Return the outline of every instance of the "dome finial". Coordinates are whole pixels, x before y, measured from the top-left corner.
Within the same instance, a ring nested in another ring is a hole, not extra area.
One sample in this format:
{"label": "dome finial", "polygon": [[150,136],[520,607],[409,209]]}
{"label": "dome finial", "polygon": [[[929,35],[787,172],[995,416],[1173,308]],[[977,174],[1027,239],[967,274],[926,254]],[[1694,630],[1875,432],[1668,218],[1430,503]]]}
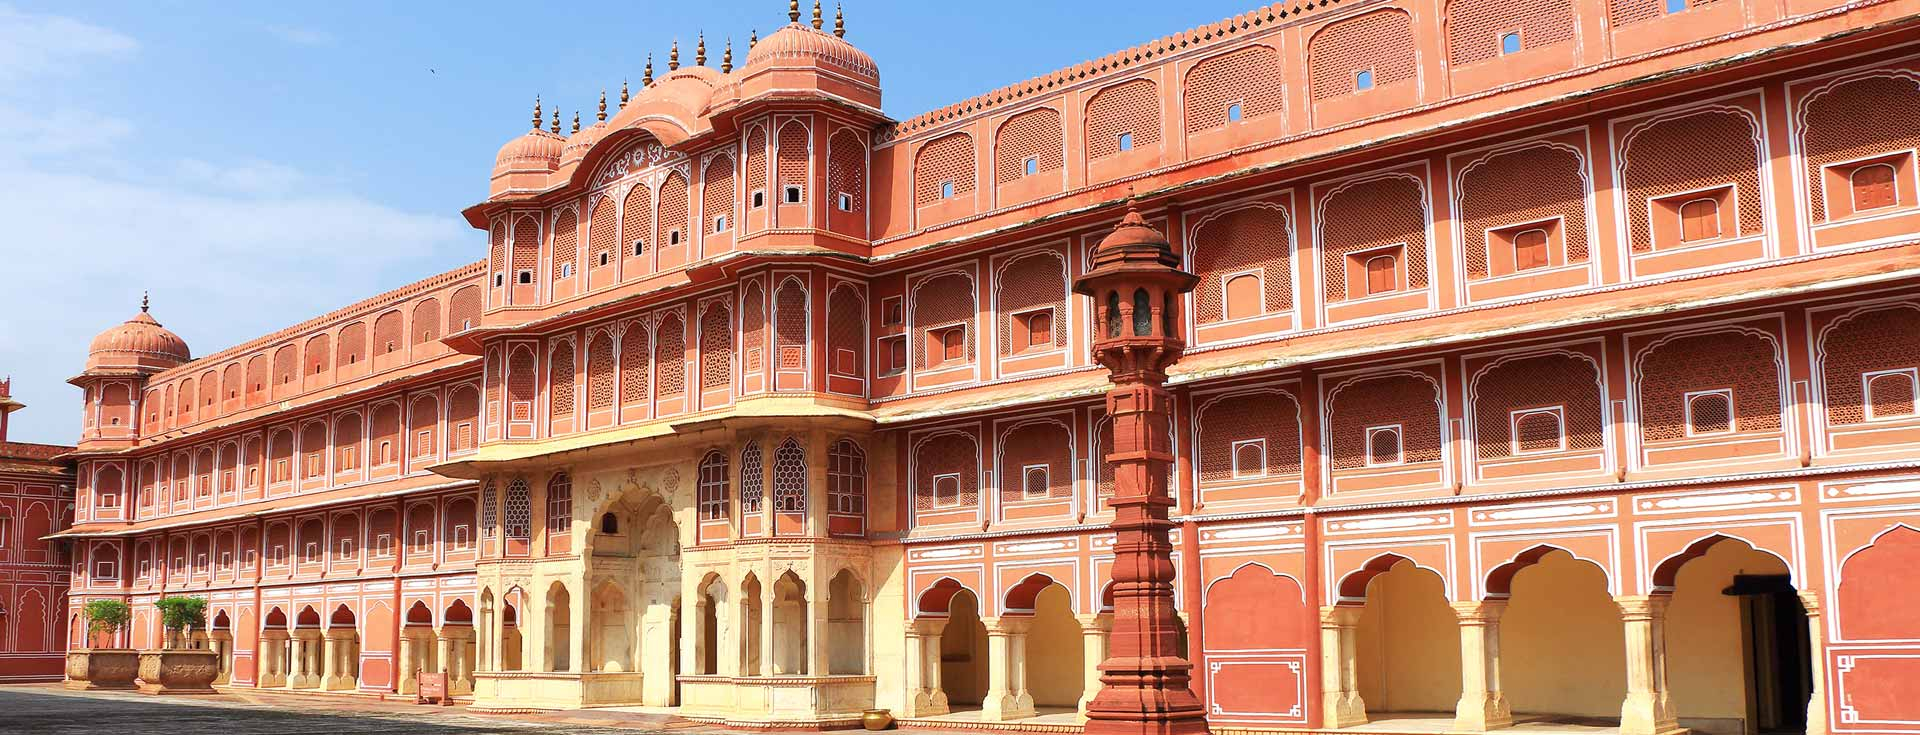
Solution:
{"label": "dome finial", "polygon": [[668,63],[668,67],[669,71],[676,71],[679,67],[679,55],[677,38],[672,43]]}
{"label": "dome finial", "polygon": [[[627,79],[623,78],[619,103],[619,108],[623,110],[629,101],[628,84]],[[649,66],[650,64],[650,54],[649,56]]]}
{"label": "dome finial", "polygon": [[706,48],[704,40],[704,30],[699,32],[695,55],[695,66],[702,66],[706,65],[707,59]]}
{"label": "dome finial", "polygon": [[604,122],[607,118],[607,95],[604,89],[601,92],[598,104],[597,119],[598,122]]}
{"label": "dome finial", "polygon": [[650,52],[643,72],[643,87],[650,86],[653,82],[653,64],[652,55]]}
{"label": "dome finial", "polygon": [[800,15],[799,0],[790,0],[789,3],[788,13],[790,22],[798,23]]}
{"label": "dome finial", "polygon": [[573,115],[572,121],[571,132],[575,134],[579,133],[581,128],[580,113],[577,109]]}
{"label": "dome finial", "polygon": [[821,30],[823,27],[822,7],[821,0],[815,0],[812,11],[811,25],[816,30]]}
{"label": "dome finial", "polygon": [[143,290],[143,294],[141,304],[141,313],[148,313],[150,306],[150,293]]}
{"label": "dome finial", "polygon": [[532,123],[532,127],[536,130],[540,128],[542,123],[542,110],[540,97],[537,94],[533,112]]}
{"label": "dome finial", "polygon": [[844,38],[845,34],[845,30],[843,9],[840,3],[836,1],[836,9],[834,25],[834,36]]}
{"label": "dome finial", "polygon": [[733,67],[732,60],[733,55],[731,45],[730,35],[726,40],[723,53],[721,71],[724,73],[730,73]]}
{"label": "dome finial", "polygon": [[558,134],[560,130],[560,112],[558,108],[554,108],[552,114],[550,132]]}
{"label": "dome finial", "polygon": [[757,45],[757,29],[753,29],[750,33],[749,46],[750,51]]}

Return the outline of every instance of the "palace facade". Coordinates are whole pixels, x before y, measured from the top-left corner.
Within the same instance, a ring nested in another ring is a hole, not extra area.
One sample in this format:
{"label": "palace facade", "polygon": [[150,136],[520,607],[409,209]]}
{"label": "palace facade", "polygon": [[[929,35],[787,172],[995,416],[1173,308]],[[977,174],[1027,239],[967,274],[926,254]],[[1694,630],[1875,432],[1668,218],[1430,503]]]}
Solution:
{"label": "palace facade", "polygon": [[882,115],[879,67],[818,9],[710,65],[705,44],[564,134],[558,109],[499,149],[486,198],[463,213],[485,242],[483,259],[201,358],[145,313],[99,336],[76,383],[85,389],[68,637],[82,646],[86,599],[127,598],[139,613],[125,646],[159,639],[150,601],[165,593],[207,596],[228,686],[409,693],[421,671],[445,671],[476,707],[495,711],[645,704],[732,726],[835,726],[883,706],[915,725],[1077,729],[1112,627],[1108,375],[1090,356],[1096,304],[1069,290],[1131,202],[1180,254],[1199,286],[1161,312],[1186,345],[1171,368],[1176,593],[1196,689],[1216,730],[1342,729],[1377,720],[1403,732],[1483,731],[1531,721],[1601,723],[1625,733],[1920,732],[1920,187],[1920,3],[1913,0],[1326,0],[1271,5],[898,121]]}
{"label": "palace facade", "polygon": [[65,669],[66,628],[70,574],[65,551],[69,543],[48,538],[71,525],[74,507],[72,467],[58,458],[73,447],[8,441],[10,415],[26,407],[11,395],[11,379],[0,379],[0,683],[59,680]]}

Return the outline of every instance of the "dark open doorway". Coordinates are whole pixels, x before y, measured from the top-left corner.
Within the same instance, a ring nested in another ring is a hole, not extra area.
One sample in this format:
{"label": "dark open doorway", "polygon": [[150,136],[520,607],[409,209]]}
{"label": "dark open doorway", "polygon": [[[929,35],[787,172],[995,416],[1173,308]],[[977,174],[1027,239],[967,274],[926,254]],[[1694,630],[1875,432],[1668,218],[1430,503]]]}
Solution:
{"label": "dark open doorway", "polygon": [[1736,575],[1724,594],[1741,597],[1747,638],[1750,731],[1766,735],[1805,732],[1808,706],[1812,690],[1809,621],[1800,599],[1788,575]]}

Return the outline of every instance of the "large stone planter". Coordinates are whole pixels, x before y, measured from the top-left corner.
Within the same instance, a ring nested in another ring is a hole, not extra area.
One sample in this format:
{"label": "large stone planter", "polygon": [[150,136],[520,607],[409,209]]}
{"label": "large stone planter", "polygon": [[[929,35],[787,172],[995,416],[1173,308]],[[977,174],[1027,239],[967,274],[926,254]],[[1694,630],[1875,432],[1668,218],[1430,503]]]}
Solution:
{"label": "large stone planter", "polygon": [[139,666],[137,652],[127,649],[74,649],[67,652],[65,687],[78,690],[126,690],[135,688],[134,682]]}
{"label": "large stone planter", "polygon": [[218,675],[219,658],[217,653],[207,650],[170,649],[139,652],[139,691],[152,694],[211,694],[216,692],[211,685]]}

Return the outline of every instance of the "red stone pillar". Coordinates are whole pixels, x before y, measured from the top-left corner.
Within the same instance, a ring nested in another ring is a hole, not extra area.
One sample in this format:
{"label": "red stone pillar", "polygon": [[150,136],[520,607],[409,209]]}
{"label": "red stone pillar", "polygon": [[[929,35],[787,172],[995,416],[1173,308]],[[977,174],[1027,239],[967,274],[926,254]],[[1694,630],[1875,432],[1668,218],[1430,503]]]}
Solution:
{"label": "red stone pillar", "polygon": [[1172,457],[1169,430],[1171,396],[1165,389],[1165,370],[1184,350],[1178,309],[1183,295],[1194,287],[1195,277],[1178,269],[1180,262],[1164,236],[1130,206],[1123,220],[1094,251],[1094,268],[1075,282],[1075,291],[1093,297],[1097,319],[1094,358],[1109,370],[1112,384],[1106,402],[1114,433],[1113,452],[1106,457],[1115,470],[1112,528],[1116,533],[1113,568],[1114,614],[1108,659],[1100,667],[1104,686],[1088,706],[1086,735],[1180,735],[1208,732],[1203,706],[1189,687],[1192,666],[1178,645],[1169,511],[1175,502],[1167,486]]}

